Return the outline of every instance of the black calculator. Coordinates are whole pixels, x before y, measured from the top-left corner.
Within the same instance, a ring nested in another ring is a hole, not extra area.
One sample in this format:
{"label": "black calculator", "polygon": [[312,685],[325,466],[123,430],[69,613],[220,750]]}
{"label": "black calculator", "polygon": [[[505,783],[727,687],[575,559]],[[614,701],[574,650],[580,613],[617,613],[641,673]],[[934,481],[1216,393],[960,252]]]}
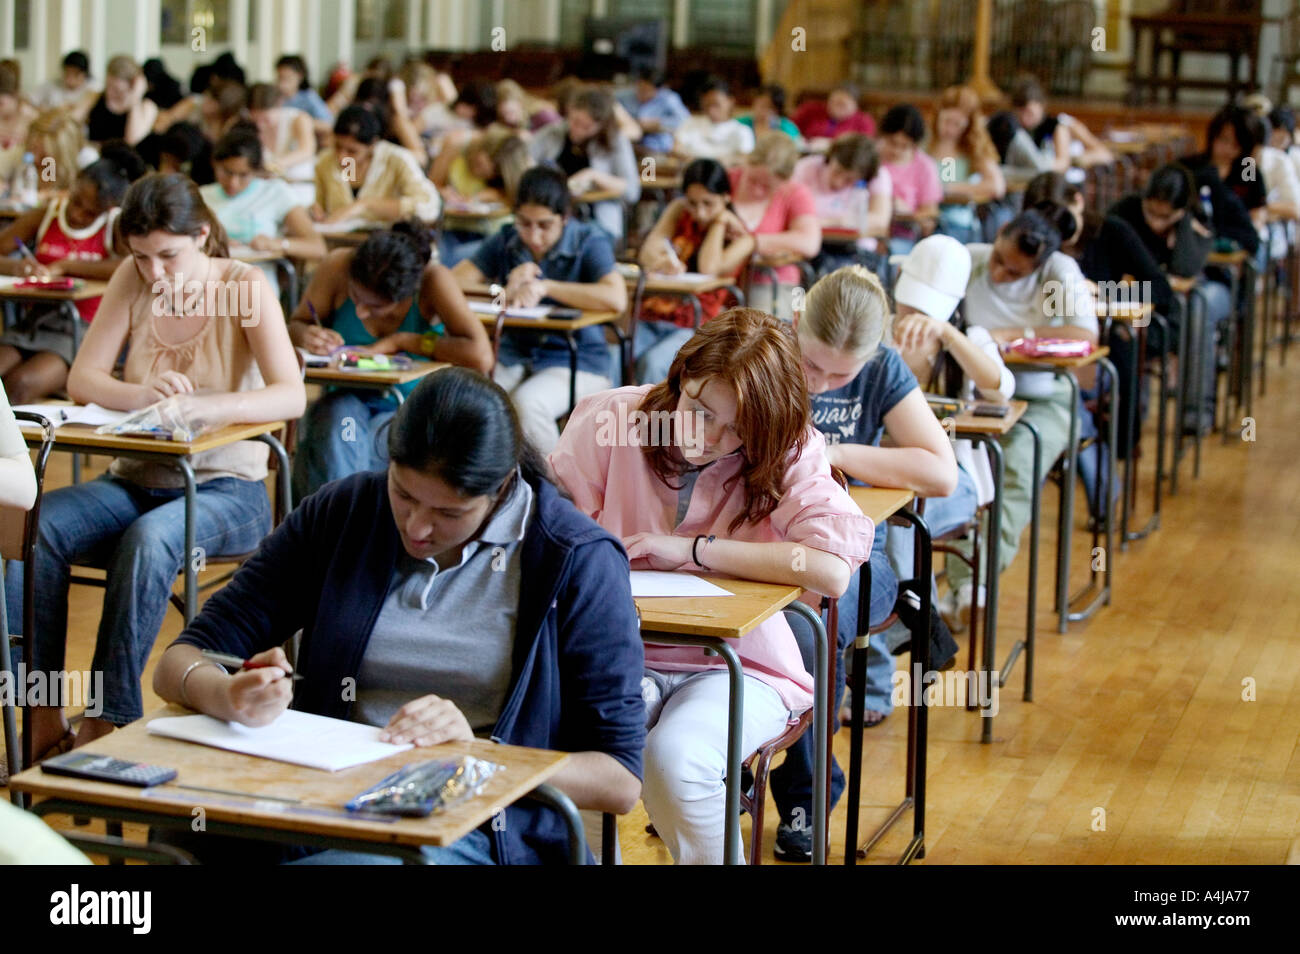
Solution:
{"label": "black calculator", "polygon": [[179,774],[175,769],[127,761],[109,756],[74,751],[47,759],[41,763],[42,770],[48,773],[141,787],[148,787],[172,780]]}

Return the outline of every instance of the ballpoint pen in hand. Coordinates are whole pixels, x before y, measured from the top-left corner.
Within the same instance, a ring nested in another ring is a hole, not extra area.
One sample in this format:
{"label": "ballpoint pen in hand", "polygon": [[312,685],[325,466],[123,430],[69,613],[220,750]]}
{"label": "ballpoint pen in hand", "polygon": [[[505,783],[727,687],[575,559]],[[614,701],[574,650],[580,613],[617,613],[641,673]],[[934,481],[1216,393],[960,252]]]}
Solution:
{"label": "ballpoint pen in hand", "polygon": [[[253,663],[236,655],[226,654],[208,650],[202,650],[201,655],[206,659],[230,669],[241,670],[249,670],[261,668],[271,668],[269,663]],[[296,681],[303,678],[298,672],[288,673],[287,677]]]}

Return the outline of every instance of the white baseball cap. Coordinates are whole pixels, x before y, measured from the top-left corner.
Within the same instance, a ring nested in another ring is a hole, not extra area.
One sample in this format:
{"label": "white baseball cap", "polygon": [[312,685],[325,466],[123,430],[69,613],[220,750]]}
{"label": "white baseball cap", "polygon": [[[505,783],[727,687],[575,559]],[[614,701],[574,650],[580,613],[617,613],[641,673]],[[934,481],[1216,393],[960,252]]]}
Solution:
{"label": "white baseball cap", "polygon": [[932,235],[917,243],[905,260],[894,290],[895,301],[899,304],[907,305],[939,321],[948,321],[965,294],[971,270],[971,256],[965,246],[955,238],[945,235]]}

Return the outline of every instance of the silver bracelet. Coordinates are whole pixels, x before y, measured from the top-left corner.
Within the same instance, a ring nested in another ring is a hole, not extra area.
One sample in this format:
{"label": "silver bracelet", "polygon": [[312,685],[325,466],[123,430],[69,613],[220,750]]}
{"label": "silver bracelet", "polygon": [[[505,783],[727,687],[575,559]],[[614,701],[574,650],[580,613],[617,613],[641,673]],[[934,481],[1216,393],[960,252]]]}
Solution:
{"label": "silver bracelet", "polygon": [[211,665],[220,669],[225,673],[225,668],[211,659],[200,659],[191,663],[186,669],[182,675],[180,682],[180,694],[182,703],[188,708],[195,709],[188,697],[186,690],[186,681],[194,669],[203,665]]}

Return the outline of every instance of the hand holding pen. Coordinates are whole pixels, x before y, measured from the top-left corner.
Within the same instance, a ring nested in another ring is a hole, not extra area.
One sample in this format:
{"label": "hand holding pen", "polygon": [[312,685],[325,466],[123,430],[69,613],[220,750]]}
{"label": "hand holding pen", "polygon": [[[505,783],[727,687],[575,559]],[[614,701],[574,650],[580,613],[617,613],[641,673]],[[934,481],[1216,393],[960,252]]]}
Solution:
{"label": "hand holding pen", "polygon": [[25,260],[24,275],[42,278],[50,277],[50,272],[34,255],[22,240],[15,238],[15,244]]}
{"label": "hand holding pen", "polygon": [[308,300],[307,307],[312,320],[312,325],[305,330],[303,337],[303,347],[312,354],[323,355],[328,355],[344,345],[344,340],[339,333],[322,325],[314,305]]}

